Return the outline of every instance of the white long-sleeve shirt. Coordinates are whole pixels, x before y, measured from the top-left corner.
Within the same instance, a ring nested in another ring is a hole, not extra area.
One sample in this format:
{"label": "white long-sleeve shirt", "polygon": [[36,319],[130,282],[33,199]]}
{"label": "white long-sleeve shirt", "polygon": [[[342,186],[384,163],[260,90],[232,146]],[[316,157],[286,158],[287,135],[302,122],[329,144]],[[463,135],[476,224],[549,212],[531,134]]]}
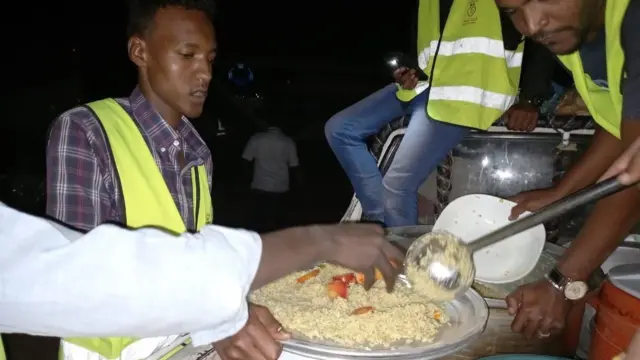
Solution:
{"label": "white long-sleeve shirt", "polygon": [[261,239],[256,233],[217,226],[207,226],[198,234],[187,234],[177,237],[156,229],[129,230],[113,225],[102,225],[83,235],[51,221],[21,213],[0,203],[0,333],[16,332],[64,337],[122,336],[145,337],[186,333],[191,333],[194,346],[216,341],[236,333],[245,325],[248,316],[246,298],[259,264],[262,250]]}

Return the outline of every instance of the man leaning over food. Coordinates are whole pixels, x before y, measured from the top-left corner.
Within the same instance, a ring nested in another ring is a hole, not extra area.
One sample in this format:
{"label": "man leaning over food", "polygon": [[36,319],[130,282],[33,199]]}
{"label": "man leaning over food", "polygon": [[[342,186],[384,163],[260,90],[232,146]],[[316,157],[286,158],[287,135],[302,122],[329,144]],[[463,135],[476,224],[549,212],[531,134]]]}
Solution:
{"label": "man leaning over food", "polygon": [[[524,193],[514,198],[518,204],[513,210],[512,219],[526,210],[533,211],[596,182],[625,150],[635,151],[640,133],[640,42],[637,37],[640,30],[640,1],[632,0],[532,1],[526,0],[495,0],[500,9],[509,16],[520,32],[545,46],[558,56],[559,61],[571,72],[577,90],[598,125],[589,148],[578,162],[552,188]],[[598,202],[577,237],[545,279],[522,286],[507,297],[509,312],[515,316],[511,329],[529,336],[547,337],[562,330],[573,301],[583,298],[588,290],[585,281],[602,264],[629,232],[639,218],[640,197],[636,187],[608,197]],[[626,181],[630,181],[633,172],[630,170],[619,175]]]}

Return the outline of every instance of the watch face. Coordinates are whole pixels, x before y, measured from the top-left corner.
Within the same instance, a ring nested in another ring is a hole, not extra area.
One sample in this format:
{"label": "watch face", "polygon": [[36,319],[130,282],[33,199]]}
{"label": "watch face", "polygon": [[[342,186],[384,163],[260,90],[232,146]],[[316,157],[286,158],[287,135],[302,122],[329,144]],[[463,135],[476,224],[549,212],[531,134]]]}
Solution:
{"label": "watch face", "polygon": [[587,294],[588,290],[588,285],[584,282],[580,281],[576,281],[570,283],[566,285],[564,292],[566,298],[570,300],[578,300],[582,298]]}

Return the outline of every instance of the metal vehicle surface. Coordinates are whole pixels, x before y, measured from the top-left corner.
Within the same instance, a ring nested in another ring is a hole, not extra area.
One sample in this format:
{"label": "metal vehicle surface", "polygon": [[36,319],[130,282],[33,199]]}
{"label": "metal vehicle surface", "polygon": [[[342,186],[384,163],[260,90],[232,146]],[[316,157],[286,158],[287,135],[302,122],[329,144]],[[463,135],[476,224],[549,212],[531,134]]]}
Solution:
{"label": "metal vehicle surface", "polygon": [[[594,130],[588,129],[578,129],[565,131],[548,128],[539,128],[530,133],[519,133],[510,131],[503,127],[492,127],[486,132],[475,131],[469,134],[449,155],[428,178],[419,190],[419,219],[421,224],[433,224],[438,214],[451,201],[461,196],[473,193],[480,193],[503,197],[508,197],[524,191],[549,187],[574,163],[588,146]],[[559,237],[574,237],[588,213],[588,209],[571,213],[561,219],[545,225],[547,229],[547,241],[556,242]],[[386,136],[385,144],[371,152],[378,158],[378,165],[383,174],[387,171],[406,129],[404,126],[394,130]],[[360,205],[355,196],[343,217],[343,221],[357,221],[361,215]]]}

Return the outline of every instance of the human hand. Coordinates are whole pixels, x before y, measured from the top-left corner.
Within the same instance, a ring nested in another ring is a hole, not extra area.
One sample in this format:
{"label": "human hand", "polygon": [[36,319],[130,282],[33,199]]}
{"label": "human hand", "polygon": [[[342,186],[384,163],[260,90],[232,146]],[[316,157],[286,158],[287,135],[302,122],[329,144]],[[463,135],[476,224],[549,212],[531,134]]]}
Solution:
{"label": "human hand", "polygon": [[323,244],[323,258],[364,274],[365,279],[364,288],[369,289],[375,281],[375,269],[379,270],[385,281],[388,291],[392,291],[398,274],[403,269],[397,269],[392,265],[392,261],[401,263],[405,257],[401,251],[386,240],[383,228],[377,224],[343,224],[312,227],[313,240]]}
{"label": "human hand", "polygon": [[249,304],[249,317],[245,326],[236,334],[230,337],[214,343],[214,347],[222,360],[274,360],[278,359],[282,351],[282,346],[279,342],[290,338],[290,334],[283,330],[281,325],[273,316],[267,308],[259,305]]}
{"label": "human hand", "polygon": [[566,318],[570,308],[570,303],[559,290],[555,288],[545,278],[536,282],[524,285],[519,287],[506,297],[509,315],[515,316],[511,325],[511,329],[515,332],[524,334],[527,338],[531,339],[535,336],[542,339],[549,337],[550,335],[559,333],[565,326]]}
{"label": "human hand", "polygon": [[516,205],[512,208],[509,220],[516,220],[523,212],[527,211],[534,212],[560,199],[563,195],[555,188],[549,188],[547,189],[535,190],[523,192],[507,199],[516,203]]}
{"label": "human hand", "polygon": [[415,70],[406,68],[407,67],[401,67],[394,71],[394,76],[395,82],[399,84],[403,89],[408,90],[413,90],[416,86],[418,82],[418,78]]}
{"label": "human hand", "polygon": [[521,102],[511,106],[504,115],[506,118],[505,126],[510,130],[524,132],[531,132],[536,128],[539,116],[539,109],[532,104],[525,102]]}
{"label": "human hand", "polygon": [[619,181],[625,185],[629,185],[640,180],[640,138],[637,138],[632,144],[611,166],[599,180],[601,181],[617,176]]}

